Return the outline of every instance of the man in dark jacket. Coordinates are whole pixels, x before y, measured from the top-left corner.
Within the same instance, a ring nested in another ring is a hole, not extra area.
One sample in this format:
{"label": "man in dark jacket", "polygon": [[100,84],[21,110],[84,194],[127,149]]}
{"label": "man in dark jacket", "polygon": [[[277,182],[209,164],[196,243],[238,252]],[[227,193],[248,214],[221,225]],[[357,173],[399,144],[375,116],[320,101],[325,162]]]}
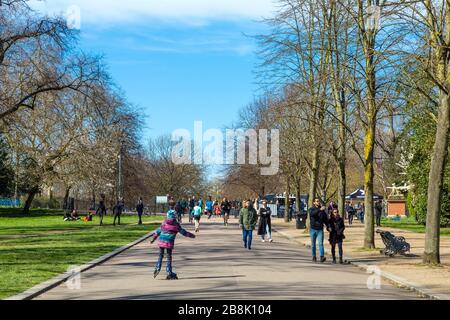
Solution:
{"label": "man in dark jacket", "polygon": [[196,203],[195,196],[194,196],[190,199],[189,206],[189,222],[191,223],[193,219],[193,210],[196,205]]}
{"label": "man in dark jacket", "polygon": [[327,227],[328,223],[328,217],[325,211],[327,209],[321,204],[321,200],[315,197],[313,205],[310,209],[309,213],[310,219],[310,229],[311,243],[313,262],[317,262],[316,253],[316,239],[319,243],[320,259],[321,264],[326,261],[323,242],[324,242],[324,226]]}
{"label": "man in dark jacket", "polygon": [[121,214],[122,214],[124,210],[124,206],[125,206],[123,197],[120,197],[113,211],[114,211],[114,218],[113,223],[114,227],[116,224],[116,220],[118,217],[118,225],[120,225],[120,220]]}
{"label": "man in dark jacket", "polygon": [[182,223],[182,219],[183,209],[182,205],[180,201],[178,201],[175,206],[175,210],[177,217],[177,221],[178,223]]}
{"label": "man in dark jacket", "polygon": [[101,194],[101,198],[99,204],[99,205],[96,211],[96,215],[98,215],[100,220],[100,226],[104,225],[103,224],[103,219],[106,214],[106,207],[105,203],[106,203],[105,197],[107,197],[103,194]]}
{"label": "man in dark jacket", "polygon": [[382,212],[383,208],[381,200],[378,200],[375,205],[375,211],[376,221],[376,225],[377,227],[381,227],[381,220]]}
{"label": "man in dark jacket", "polygon": [[136,210],[138,214],[139,220],[138,224],[141,225],[142,225],[142,217],[144,209],[144,204],[142,198],[143,197],[140,197],[136,206]]}

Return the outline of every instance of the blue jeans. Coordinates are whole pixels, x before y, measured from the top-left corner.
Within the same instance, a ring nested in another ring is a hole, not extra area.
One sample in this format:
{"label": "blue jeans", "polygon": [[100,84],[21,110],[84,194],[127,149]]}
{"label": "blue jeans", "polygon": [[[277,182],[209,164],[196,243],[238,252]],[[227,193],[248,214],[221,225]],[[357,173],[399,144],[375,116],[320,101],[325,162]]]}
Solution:
{"label": "blue jeans", "polygon": [[167,251],[167,263],[166,270],[167,274],[172,274],[172,251],[174,250],[170,249],[160,248],[160,251],[158,260],[155,268],[159,271],[161,270],[163,260],[165,251]]}
{"label": "blue jeans", "polygon": [[244,247],[250,249],[251,249],[252,240],[252,236],[253,230],[246,230],[244,227],[243,229],[243,235]]}
{"label": "blue jeans", "polygon": [[312,256],[315,257],[316,257],[316,240],[318,241],[319,245],[320,257],[324,257],[324,254],[325,256],[323,241],[324,243],[324,234],[323,230],[316,230],[312,229],[310,230],[311,244]]}

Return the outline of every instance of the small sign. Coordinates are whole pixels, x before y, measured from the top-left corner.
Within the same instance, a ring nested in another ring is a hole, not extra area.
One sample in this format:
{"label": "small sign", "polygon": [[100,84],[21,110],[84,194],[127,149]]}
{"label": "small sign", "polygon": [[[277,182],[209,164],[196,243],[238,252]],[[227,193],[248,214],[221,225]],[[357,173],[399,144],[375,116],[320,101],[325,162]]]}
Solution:
{"label": "small sign", "polygon": [[167,204],[168,202],[168,197],[166,196],[157,196],[156,199],[156,203],[159,204]]}

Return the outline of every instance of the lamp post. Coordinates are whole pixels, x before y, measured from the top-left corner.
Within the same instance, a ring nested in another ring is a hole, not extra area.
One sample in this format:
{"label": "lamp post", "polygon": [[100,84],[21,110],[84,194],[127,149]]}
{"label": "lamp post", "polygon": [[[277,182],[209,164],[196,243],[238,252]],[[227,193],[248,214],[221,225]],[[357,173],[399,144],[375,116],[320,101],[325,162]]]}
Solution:
{"label": "lamp post", "polygon": [[123,169],[123,162],[124,140],[124,120],[121,116],[118,121],[119,127],[119,139],[120,147],[119,145],[118,166],[118,199],[123,199],[124,188]]}
{"label": "lamp post", "polygon": [[122,140],[121,142],[120,149],[118,157],[118,197],[119,199],[123,198],[123,153]]}

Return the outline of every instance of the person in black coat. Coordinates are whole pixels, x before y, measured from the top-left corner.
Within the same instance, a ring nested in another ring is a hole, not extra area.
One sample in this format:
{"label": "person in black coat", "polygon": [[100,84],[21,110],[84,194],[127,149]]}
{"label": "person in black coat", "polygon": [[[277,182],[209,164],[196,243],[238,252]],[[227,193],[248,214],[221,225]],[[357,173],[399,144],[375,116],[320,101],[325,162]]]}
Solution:
{"label": "person in black coat", "polygon": [[193,219],[193,210],[196,205],[196,201],[195,196],[191,196],[193,197],[189,200],[189,223],[192,223]]}
{"label": "person in black coat", "polygon": [[143,197],[140,197],[136,206],[136,210],[138,214],[139,220],[138,224],[141,225],[142,225],[142,217],[144,209],[144,204],[142,198]]}
{"label": "person in black coat", "polygon": [[178,223],[182,223],[182,218],[183,210],[182,203],[179,201],[178,201],[175,206],[175,211],[177,215],[177,221]]}
{"label": "person in black coat", "polygon": [[120,220],[121,214],[122,214],[124,210],[124,206],[125,206],[123,197],[120,197],[117,203],[114,207],[113,212],[114,210],[114,219],[113,223],[114,227],[116,224],[116,220],[118,217],[118,225],[120,225]]}
{"label": "person in black coat", "polygon": [[103,224],[103,219],[105,214],[106,216],[107,212],[105,202],[105,195],[103,194],[101,194],[101,198],[99,204],[99,205],[96,211],[96,215],[98,215],[100,219],[100,226],[104,225]]}
{"label": "person in black coat", "polygon": [[378,200],[375,205],[375,211],[376,221],[376,225],[377,227],[381,227],[381,219],[383,207],[382,205],[382,201],[380,200]]}
{"label": "person in black coat", "polygon": [[347,211],[349,225],[351,225],[353,224],[353,220],[355,216],[356,212],[355,207],[354,209],[353,205],[351,201],[346,208],[346,212]]}
{"label": "person in black coat", "polygon": [[228,200],[227,198],[224,198],[221,204],[221,209],[224,221],[224,226],[228,226],[228,222],[231,209],[231,204]]}
{"label": "person in black coat", "polygon": [[269,242],[273,242],[272,236],[271,219],[271,210],[267,205],[267,201],[263,199],[262,205],[263,206],[259,208],[258,213],[259,218],[258,235],[260,235],[262,239],[262,242],[265,242],[265,236],[267,233],[269,238],[268,240]]}
{"label": "person in black coat", "polygon": [[343,241],[345,238],[344,232],[345,228],[345,224],[343,218],[339,214],[338,209],[334,209],[331,213],[330,218],[328,222],[328,230],[330,233],[329,241],[331,246],[331,250],[333,259],[333,263],[336,263],[336,245],[338,245],[339,251],[339,263],[343,265]]}

